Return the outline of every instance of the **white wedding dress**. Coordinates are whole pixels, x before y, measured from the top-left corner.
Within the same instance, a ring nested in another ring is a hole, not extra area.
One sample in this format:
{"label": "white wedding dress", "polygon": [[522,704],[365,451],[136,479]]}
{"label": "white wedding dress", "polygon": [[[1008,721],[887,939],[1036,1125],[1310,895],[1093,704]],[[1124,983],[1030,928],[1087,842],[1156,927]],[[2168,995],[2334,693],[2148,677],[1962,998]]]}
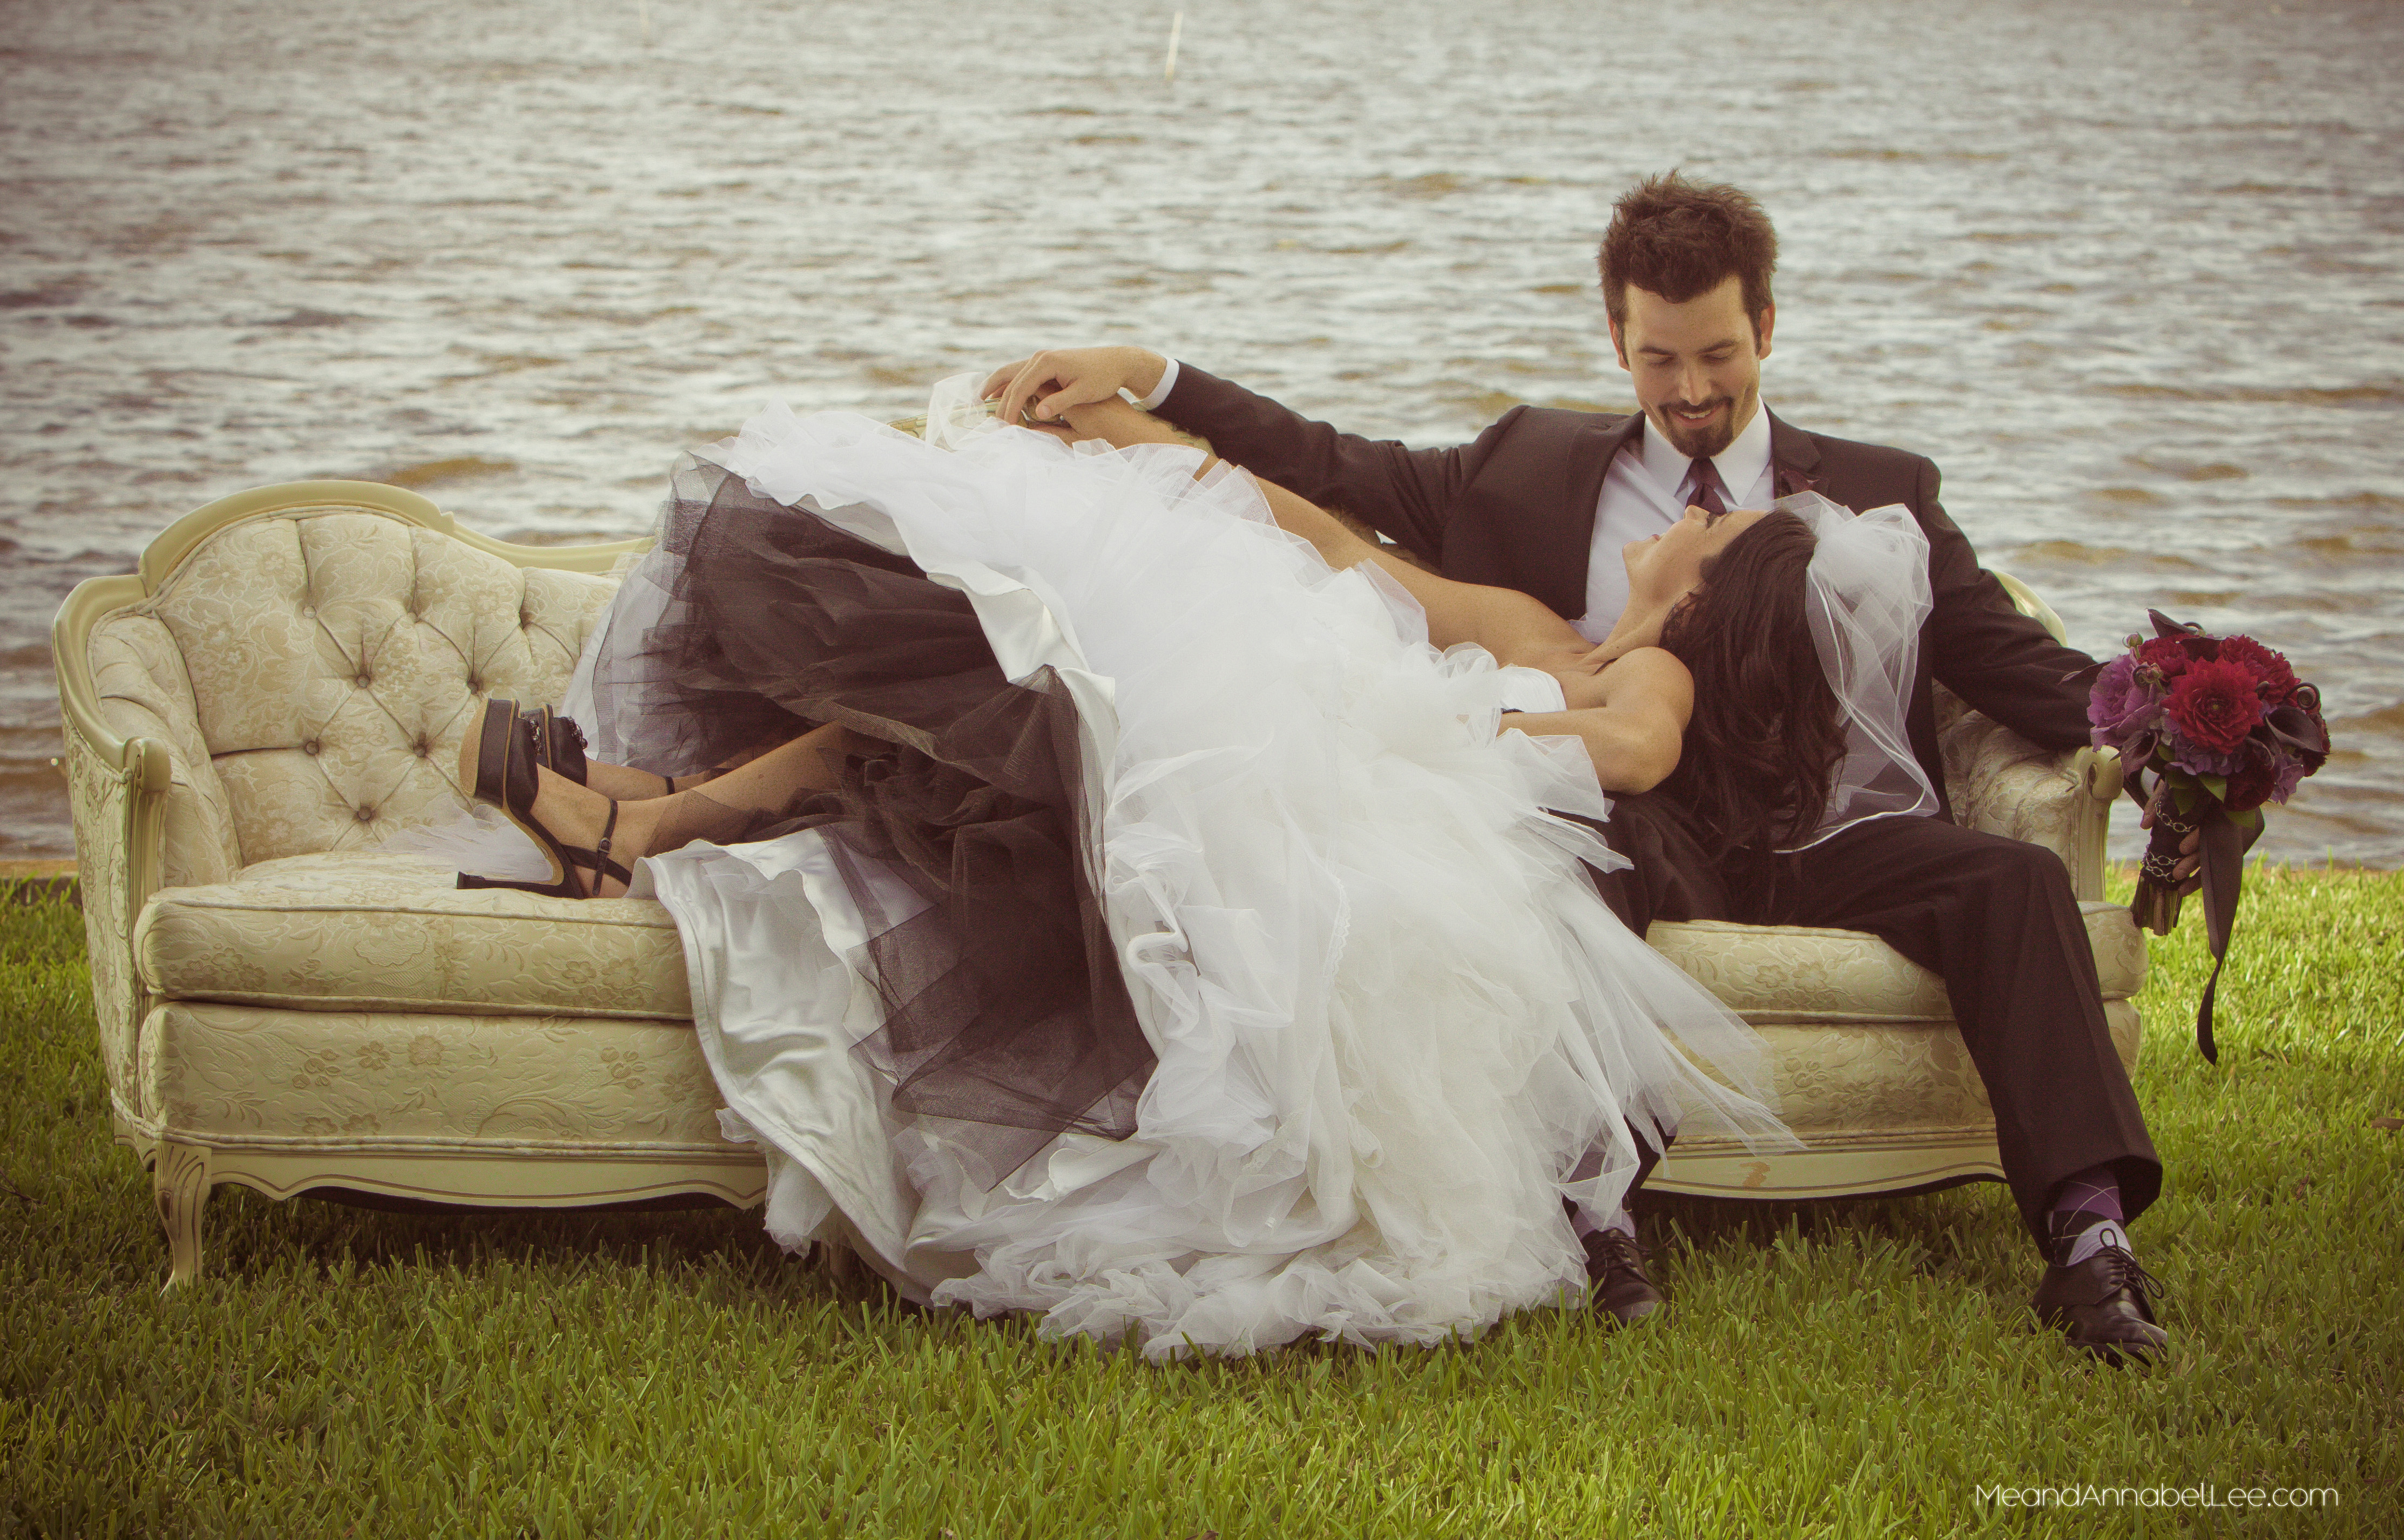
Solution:
{"label": "white wedding dress", "polygon": [[[1371,568],[1338,573],[1273,523],[1251,483],[1175,447],[1106,453],[988,424],[965,430],[940,399],[930,445],[857,416],[767,411],[707,455],[801,518],[822,518],[964,593],[1010,679],[1050,667],[1073,695],[1082,735],[1092,883],[1156,1064],[1137,1102],[1133,1138],[1062,1132],[1016,1169],[990,1171],[942,1120],[895,1114],[883,1081],[852,1050],[880,1020],[859,897],[817,830],[743,846],[698,845],[647,860],[638,879],[672,911],[685,945],[699,1036],[726,1102],[729,1135],[759,1142],[773,1172],[767,1224],[780,1241],[846,1240],[914,1300],[1040,1314],[1044,1333],[1138,1342],[1148,1354],[1252,1351],[1312,1334],[1358,1343],[1445,1341],[1524,1309],[1582,1296],[1586,1274],[1563,1197],[1599,1218],[1617,1209],[1638,1162],[1628,1119],[1788,1142],[1758,1099],[1757,1039],[1611,916],[1579,864],[1620,865],[1588,832],[1544,811],[1607,812],[1581,745],[1496,730],[1512,692],[1558,707],[1558,685],[1464,647],[1438,654],[1412,601]],[[897,879],[875,903],[886,914],[919,903]],[[609,759],[622,724],[596,721],[594,751]]]}

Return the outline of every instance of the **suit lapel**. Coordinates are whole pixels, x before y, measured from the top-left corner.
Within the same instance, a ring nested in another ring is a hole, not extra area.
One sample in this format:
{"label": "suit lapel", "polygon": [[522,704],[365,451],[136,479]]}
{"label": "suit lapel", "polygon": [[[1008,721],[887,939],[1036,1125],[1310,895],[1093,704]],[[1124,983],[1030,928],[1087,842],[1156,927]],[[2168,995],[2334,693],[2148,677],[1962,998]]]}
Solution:
{"label": "suit lapel", "polygon": [[1566,618],[1574,619],[1585,612],[1588,567],[1600,494],[1612,463],[1640,429],[1644,420],[1641,413],[1614,419],[1599,415],[1579,427],[1572,442],[1560,483],[1561,500],[1547,522],[1531,570],[1514,586],[1523,586]]}
{"label": "suit lapel", "polygon": [[1768,413],[1771,433],[1771,461],[1774,468],[1773,493],[1779,498],[1800,492],[1819,490],[1821,481],[1817,473],[1821,452],[1810,435],[1790,426],[1773,413]]}

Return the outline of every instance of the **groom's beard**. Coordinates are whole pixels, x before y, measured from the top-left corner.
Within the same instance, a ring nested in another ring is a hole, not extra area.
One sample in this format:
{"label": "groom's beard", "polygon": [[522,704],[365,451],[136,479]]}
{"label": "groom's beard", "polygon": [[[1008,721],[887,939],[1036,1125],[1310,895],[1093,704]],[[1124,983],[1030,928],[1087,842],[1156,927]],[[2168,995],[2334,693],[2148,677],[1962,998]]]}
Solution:
{"label": "groom's beard", "polygon": [[[1758,407],[1758,390],[1749,388],[1742,399],[1721,396],[1707,403],[1662,402],[1647,418],[1673,447],[1689,458],[1708,458],[1725,451]],[[1681,407],[1706,405],[1722,409],[1698,425],[1682,422],[1675,413]]]}

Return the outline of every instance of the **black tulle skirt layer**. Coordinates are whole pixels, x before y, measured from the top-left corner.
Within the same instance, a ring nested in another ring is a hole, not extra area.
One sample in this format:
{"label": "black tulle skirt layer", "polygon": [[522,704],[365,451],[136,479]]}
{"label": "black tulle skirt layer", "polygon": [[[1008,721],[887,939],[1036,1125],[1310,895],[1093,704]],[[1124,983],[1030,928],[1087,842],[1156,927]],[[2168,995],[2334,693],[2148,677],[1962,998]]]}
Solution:
{"label": "black tulle skirt layer", "polygon": [[[689,458],[677,469],[657,550],[629,577],[595,656],[592,683],[600,749],[659,774],[684,774],[745,758],[824,723],[842,723],[877,747],[846,757],[839,791],[802,793],[790,805],[749,818],[719,843],[819,830],[867,926],[870,970],[887,1007],[884,1027],[858,1049],[888,1083],[897,1112],[948,1120],[1000,1177],[1069,1128],[1124,1139],[1153,1061],[1118,970],[1091,879],[1076,708],[1048,669],[1020,685],[1005,679],[968,600],[901,557],[846,534],[813,513],[767,501],[720,468]],[[896,913],[861,862],[902,876],[926,908]]]}

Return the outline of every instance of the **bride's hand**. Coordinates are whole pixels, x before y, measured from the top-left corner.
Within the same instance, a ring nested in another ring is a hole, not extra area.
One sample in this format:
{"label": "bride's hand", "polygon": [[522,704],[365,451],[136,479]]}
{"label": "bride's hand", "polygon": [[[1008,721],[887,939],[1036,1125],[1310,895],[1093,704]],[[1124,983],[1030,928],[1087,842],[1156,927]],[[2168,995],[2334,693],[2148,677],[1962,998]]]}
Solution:
{"label": "bride's hand", "polygon": [[1029,427],[1055,421],[1069,409],[1117,399],[1122,388],[1141,399],[1157,387],[1167,364],[1164,356],[1136,347],[1113,346],[1046,351],[996,369],[984,384],[983,398],[998,402],[998,416],[1006,423]]}
{"label": "bride's hand", "polygon": [[[2173,878],[2179,885],[2178,891],[2183,897],[2200,890],[2201,885],[2201,830],[2187,834],[2181,844],[2181,858],[2173,867]],[[2140,819],[2140,830],[2151,830],[2170,785],[2165,781],[2159,781],[2144,808]]]}
{"label": "bride's hand", "polygon": [[[1072,441],[1099,439],[1119,449],[1140,443],[1181,442],[1174,427],[1113,395],[1101,401],[1067,408],[1064,413],[1067,427],[1057,434]],[[1046,431],[1054,431],[1051,425],[1031,424]]]}

